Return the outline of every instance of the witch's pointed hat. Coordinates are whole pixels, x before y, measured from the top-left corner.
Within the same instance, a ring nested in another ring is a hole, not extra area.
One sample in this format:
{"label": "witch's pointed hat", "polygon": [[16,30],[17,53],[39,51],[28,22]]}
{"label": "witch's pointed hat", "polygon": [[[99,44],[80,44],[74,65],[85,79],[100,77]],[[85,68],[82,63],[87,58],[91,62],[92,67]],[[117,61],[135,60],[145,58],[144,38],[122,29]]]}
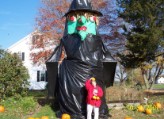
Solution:
{"label": "witch's pointed hat", "polygon": [[98,16],[102,16],[102,13],[98,11],[93,9],[91,3],[91,1],[89,0],[73,0],[68,11],[64,16],[66,16],[70,13],[77,11],[81,11],[94,13],[98,15]]}

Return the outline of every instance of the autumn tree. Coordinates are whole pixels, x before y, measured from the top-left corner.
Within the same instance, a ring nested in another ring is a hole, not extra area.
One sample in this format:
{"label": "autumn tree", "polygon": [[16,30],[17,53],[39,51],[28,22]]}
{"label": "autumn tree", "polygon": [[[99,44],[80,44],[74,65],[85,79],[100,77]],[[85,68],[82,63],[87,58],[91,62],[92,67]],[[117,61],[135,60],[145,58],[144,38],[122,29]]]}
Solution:
{"label": "autumn tree", "polygon": [[[125,48],[125,36],[121,33],[125,31],[122,28],[122,26],[124,25],[124,21],[121,17],[120,18],[118,13],[119,9],[119,6],[118,8],[117,1],[115,0],[105,0],[104,5],[100,10],[101,10],[104,16],[100,18],[99,33],[100,33],[103,40],[107,47],[110,51],[113,57],[117,57],[117,53],[123,51]],[[95,2],[97,2],[96,0]]]}
{"label": "autumn tree", "polygon": [[64,31],[65,22],[64,13],[68,10],[70,3],[70,1],[68,0],[42,0],[42,5],[43,5],[39,10],[39,14],[36,18],[36,32],[33,33],[32,44],[31,49],[34,51],[31,53],[31,57],[32,59],[34,64],[40,64],[44,62],[45,62],[52,52],[56,44],[57,45],[59,43]]}
{"label": "autumn tree", "polygon": [[[128,68],[136,68],[140,67],[146,86],[146,88],[150,88],[161,72],[162,71],[157,69],[162,69],[163,65],[161,65],[162,60],[160,60],[156,57],[160,51],[159,52],[159,47],[164,47],[164,39],[163,41],[164,35],[164,31],[163,27],[164,21],[164,13],[163,15],[164,9],[164,4],[163,0],[117,0],[120,4],[122,9],[122,13],[120,13],[120,16],[125,19],[125,21],[129,23],[132,26],[130,30],[126,32],[127,43],[126,46],[127,51],[123,54],[119,54],[121,61],[122,65],[123,65]],[[155,72],[151,70],[155,69]]]}
{"label": "autumn tree", "polygon": [[[65,17],[63,17],[69,8],[70,4],[73,0],[42,0],[43,5],[39,10],[39,14],[36,19],[37,26],[37,31],[41,32],[39,33],[40,35],[38,36],[38,32],[35,32],[34,35],[32,46],[32,50],[40,49],[38,51],[39,52],[33,52],[31,53],[31,57],[34,63],[34,64],[44,62],[49,57],[52,52],[54,48],[60,41],[63,35],[65,24]],[[99,9],[104,15],[101,19],[100,17],[99,31],[102,37],[102,38],[107,45],[110,50],[115,54],[118,49],[122,49],[124,45],[124,41],[125,39],[123,35],[122,35],[120,31],[122,30],[121,27],[123,21],[122,19],[118,17],[117,10],[116,1],[114,0],[100,0],[98,1],[92,0],[92,4],[95,9]]]}

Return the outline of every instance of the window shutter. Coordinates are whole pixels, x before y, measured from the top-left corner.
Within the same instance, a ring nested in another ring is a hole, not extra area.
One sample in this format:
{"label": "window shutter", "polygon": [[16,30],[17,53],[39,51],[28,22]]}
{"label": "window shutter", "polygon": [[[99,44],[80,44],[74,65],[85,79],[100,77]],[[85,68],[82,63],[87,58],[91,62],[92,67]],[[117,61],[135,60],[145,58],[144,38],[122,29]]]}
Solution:
{"label": "window shutter", "polygon": [[22,59],[21,57],[22,61],[25,61],[25,52],[22,52]]}
{"label": "window shutter", "polygon": [[40,80],[40,71],[37,71],[37,82],[41,81]]}
{"label": "window shutter", "polygon": [[45,79],[46,77],[46,82],[48,82],[47,71],[45,71],[45,76],[46,74]]}

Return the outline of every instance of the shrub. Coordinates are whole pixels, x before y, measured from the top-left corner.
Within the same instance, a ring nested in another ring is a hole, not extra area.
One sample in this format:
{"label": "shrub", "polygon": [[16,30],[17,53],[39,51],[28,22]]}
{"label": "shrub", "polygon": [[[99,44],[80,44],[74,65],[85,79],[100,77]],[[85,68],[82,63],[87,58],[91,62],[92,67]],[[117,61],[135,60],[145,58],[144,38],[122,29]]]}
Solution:
{"label": "shrub", "polygon": [[17,97],[25,95],[27,91],[28,81],[26,80],[30,77],[29,76],[27,69],[24,67],[22,62],[16,54],[11,54],[3,50],[0,50],[0,96],[2,99],[7,97],[11,97],[12,96]]}

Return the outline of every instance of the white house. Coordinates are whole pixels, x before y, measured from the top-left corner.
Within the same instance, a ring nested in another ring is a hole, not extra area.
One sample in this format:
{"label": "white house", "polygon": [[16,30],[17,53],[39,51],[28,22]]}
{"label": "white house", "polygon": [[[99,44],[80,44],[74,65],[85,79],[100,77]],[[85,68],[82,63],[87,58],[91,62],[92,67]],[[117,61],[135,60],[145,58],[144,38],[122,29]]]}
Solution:
{"label": "white house", "polygon": [[164,84],[164,77],[159,77],[159,78],[156,83],[159,84]]}
{"label": "white house", "polygon": [[32,33],[28,35],[17,42],[8,48],[7,50],[12,53],[18,53],[19,56],[22,60],[24,65],[28,70],[30,76],[29,83],[30,81],[30,85],[29,89],[38,90],[40,90],[45,89],[46,83],[47,85],[46,76],[46,69],[45,64],[43,64],[39,66],[37,66],[33,65],[32,61],[30,57],[30,52],[32,52],[31,49],[32,38],[34,37],[33,34],[34,33]]}

